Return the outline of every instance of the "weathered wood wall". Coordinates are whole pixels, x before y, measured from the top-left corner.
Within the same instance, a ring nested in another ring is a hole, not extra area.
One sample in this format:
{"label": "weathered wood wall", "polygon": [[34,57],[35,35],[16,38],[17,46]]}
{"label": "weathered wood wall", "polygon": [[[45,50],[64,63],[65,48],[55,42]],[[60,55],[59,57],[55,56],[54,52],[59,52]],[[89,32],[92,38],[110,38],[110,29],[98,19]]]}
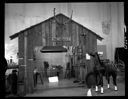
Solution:
{"label": "weathered wood wall", "polygon": [[35,61],[33,61],[33,56],[35,47],[38,46],[42,46],[42,28],[40,24],[39,26],[35,26],[35,27],[30,29],[26,32],[28,32],[27,41],[28,39],[27,44],[27,73],[28,85],[29,83],[28,88],[28,92],[31,92],[29,93],[33,92],[34,85],[33,87],[34,84],[33,75],[34,66],[35,67],[37,65]]}
{"label": "weathered wood wall", "polygon": [[[34,85],[33,82],[33,72],[35,65],[36,67],[36,63],[37,62],[33,61],[34,48],[37,46],[42,46],[42,28],[41,25],[35,27],[33,28],[31,28],[28,30],[24,32],[27,32],[27,46],[26,51],[27,49],[26,54],[27,52],[26,57],[27,61],[26,68],[27,76],[26,80],[27,79],[26,83],[27,85],[26,84],[27,88],[26,89],[27,93],[29,93],[33,92]],[[20,66],[24,66],[25,65],[24,60],[25,55],[24,54],[25,49],[24,46],[24,42],[25,44],[24,39],[24,33],[22,33],[19,37],[19,57],[24,59],[20,60],[19,59],[19,64]],[[18,76],[23,76],[24,78],[25,74],[21,74]]]}
{"label": "weathered wood wall", "polygon": [[[20,36],[19,34],[18,41],[18,48],[19,52],[18,50],[19,54],[19,58],[24,58],[24,34],[23,32]],[[24,64],[24,60],[22,59],[19,60],[19,65],[23,65]]]}
{"label": "weathered wood wall", "polygon": [[[40,61],[39,63],[37,59],[36,61],[30,60],[34,58],[33,57],[35,47],[42,46],[49,46],[58,45],[75,46],[73,47],[81,46],[81,47],[83,50],[83,54],[85,55],[87,51],[95,51],[97,47],[97,39],[96,35],[92,34],[91,31],[90,31],[82,26],[72,21],[68,21],[70,22],[66,24],[65,25],[56,23],[54,19],[52,18],[48,20],[31,28],[26,30],[27,34],[27,70],[27,89],[28,93],[31,92],[33,92],[33,72],[34,66],[39,65],[40,65]],[[19,36],[19,57],[24,58],[24,33],[21,33]],[[85,71],[86,73],[91,70],[94,65],[93,64],[93,59],[87,61],[84,57],[83,60],[83,61],[86,65]],[[59,22],[62,23],[67,21],[68,19],[62,15],[56,17]],[[77,60],[78,57],[75,55],[73,58],[74,62],[72,63],[76,64],[80,61]],[[20,60],[19,63],[19,65],[24,65],[24,61],[22,60]],[[84,34],[82,33],[86,34],[85,38],[79,35]],[[67,40],[65,41],[61,42],[60,38],[63,39]],[[59,39],[58,42],[53,42],[56,40],[54,39]]]}

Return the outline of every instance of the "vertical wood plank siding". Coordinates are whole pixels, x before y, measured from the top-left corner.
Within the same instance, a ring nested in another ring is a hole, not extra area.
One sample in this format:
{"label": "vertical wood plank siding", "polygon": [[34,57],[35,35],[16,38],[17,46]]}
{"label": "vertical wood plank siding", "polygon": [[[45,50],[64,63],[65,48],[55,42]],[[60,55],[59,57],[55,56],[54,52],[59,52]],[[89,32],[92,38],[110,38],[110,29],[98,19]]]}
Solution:
{"label": "vertical wood plank siding", "polygon": [[35,42],[35,38],[34,40],[33,37],[37,38],[36,37],[34,34],[34,28],[32,28],[28,30],[28,40],[27,38],[28,42],[27,51],[28,56],[27,61],[27,72],[28,86],[27,84],[28,87],[27,88],[28,92],[26,93],[30,93],[33,92],[33,66],[30,60],[28,60],[34,58],[32,57],[33,51],[33,43]]}
{"label": "vertical wood plank siding", "polygon": [[[53,41],[53,40],[56,36],[56,24],[54,19],[52,21],[51,19],[51,24],[52,24],[51,28],[51,32],[52,34],[51,33],[52,37],[52,41]],[[55,43],[57,42],[52,42],[53,47],[54,46],[57,44]]]}
{"label": "vertical wood plank siding", "polygon": [[[88,33],[88,51],[94,52],[95,50],[96,52],[97,46],[97,40],[95,36],[91,33]],[[88,72],[91,71],[94,66],[94,61],[92,56],[90,62],[89,60]]]}
{"label": "vertical wood plank siding", "polygon": [[[18,79],[18,83],[21,82],[24,84],[24,79],[25,69],[23,65],[24,65],[24,34],[22,33],[23,34],[19,35],[18,40],[18,46],[19,58],[23,58],[23,59],[19,59],[19,66]],[[20,89],[18,88],[19,89],[18,92],[20,92]],[[23,92],[22,94],[24,94]]]}
{"label": "vertical wood plank siding", "polygon": [[33,59],[34,49],[36,46],[42,46],[42,25],[39,25],[35,26],[35,27],[28,30],[28,44],[27,48],[28,46],[27,50],[28,49],[27,51],[28,53],[27,52],[28,56],[27,64],[28,62],[27,67],[28,67],[27,70],[28,76],[27,74],[28,80],[29,81],[28,84],[29,84],[28,87],[28,93],[32,93],[34,88],[33,84],[34,86],[33,77],[33,72],[35,65],[36,67],[35,61],[29,60],[32,59]]}
{"label": "vertical wood plank siding", "polygon": [[46,46],[46,41],[45,28],[45,24],[43,22],[42,27],[42,33],[41,31],[42,35],[42,46]]}
{"label": "vertical wood plank siding", "polygon": [[[18,41],[18,46],[19,58],[24,58],[24,36],[23,32],[20,36],[19,34]],[[24,63],[23,59],[20,59],[19,61],[19,65],[24,65]]]}
{"label": "vertical wood plank siding", "polygon": [[52,25],[51,18],[48,22],[48,27],[49,39],[49,46],[52,46],[52,27],[51,29]]}

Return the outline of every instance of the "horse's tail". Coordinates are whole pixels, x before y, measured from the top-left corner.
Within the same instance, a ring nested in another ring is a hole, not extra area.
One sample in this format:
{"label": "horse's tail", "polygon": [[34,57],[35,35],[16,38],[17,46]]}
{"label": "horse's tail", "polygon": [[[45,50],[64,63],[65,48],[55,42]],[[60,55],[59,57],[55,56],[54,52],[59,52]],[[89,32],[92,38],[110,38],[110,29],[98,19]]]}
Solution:
{"label": "horse's tail", "polygon": [[96,85],[96,80],[95,73],[94,72],[91,72],[87,73],[87,74],[85,79],[87,87],[90,88]]}
{"label": "horse's tail", "polygon": [[119,71],[118,70],[117,64],[116,64],[112,62],[110,63],[111,69],[115,72]]}
{"label": "horse's tail", "polygon": [[107,64],[106,63],[106,68],[105,75],[107,80],[109,76],[109,73],[110,71],[114,73],[113,74],[117,75],[118,67],[117,69],[117,64],[116,64],[112,62],[111,62]]}

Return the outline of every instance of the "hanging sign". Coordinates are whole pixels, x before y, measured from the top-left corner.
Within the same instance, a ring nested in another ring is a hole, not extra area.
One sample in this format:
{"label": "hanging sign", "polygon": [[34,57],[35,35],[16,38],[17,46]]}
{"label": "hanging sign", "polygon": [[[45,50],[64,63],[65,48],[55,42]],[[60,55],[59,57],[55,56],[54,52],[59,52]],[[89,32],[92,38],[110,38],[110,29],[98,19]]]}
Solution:
{"label": "hanging sign", "polygon": [[55,37],[51,39],[53,40],[51,41],[71,41],[71,37]]}

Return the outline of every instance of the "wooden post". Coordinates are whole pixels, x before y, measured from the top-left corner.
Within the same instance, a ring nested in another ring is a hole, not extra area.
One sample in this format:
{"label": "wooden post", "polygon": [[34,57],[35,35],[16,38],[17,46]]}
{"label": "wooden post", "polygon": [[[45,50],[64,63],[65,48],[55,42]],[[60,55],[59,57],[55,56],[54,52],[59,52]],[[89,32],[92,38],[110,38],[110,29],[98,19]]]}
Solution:
{"label": "wooden post", "polygon": [[24,35],[24,64],[25,68],[24,81],[24,90],[26,95],[27,91],[27,32],[25,32]]}

